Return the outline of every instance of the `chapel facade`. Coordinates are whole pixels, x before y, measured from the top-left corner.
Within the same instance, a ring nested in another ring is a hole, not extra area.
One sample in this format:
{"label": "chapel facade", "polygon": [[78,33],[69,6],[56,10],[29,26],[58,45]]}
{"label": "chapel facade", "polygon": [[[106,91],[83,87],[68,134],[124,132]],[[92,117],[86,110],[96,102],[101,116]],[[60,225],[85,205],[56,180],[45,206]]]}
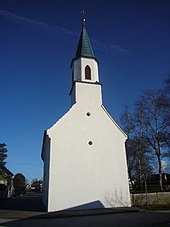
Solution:
{"label": "chapel facade", "polygon": [[82,19],[82,28],[76,54],[71,63],[72,75],[72,87],[70,92],[71,100],[71,107],[68,112],[51,127],[45,131],[42,150],[42,158],[44,162],[44,178],[43,201],[45,207],[47,211],[57,211],[67,209],[89,209],[105,207],[105,208],[114,207],[127,207],[131,206],[129,187],[126,155],[125,148],[126,135],[106,110],[102,102],[102,87],[99,80],[98,61],[94,54],[86,28],[85,19]]}

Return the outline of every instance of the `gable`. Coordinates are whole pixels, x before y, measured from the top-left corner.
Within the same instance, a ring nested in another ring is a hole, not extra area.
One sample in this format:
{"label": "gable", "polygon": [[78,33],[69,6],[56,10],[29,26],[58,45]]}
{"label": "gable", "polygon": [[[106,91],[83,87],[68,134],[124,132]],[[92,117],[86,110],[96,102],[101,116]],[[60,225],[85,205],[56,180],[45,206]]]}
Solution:
{"label": "gable", "polygon": [[105,112],[107,116],[111,121],[118,129],[119,131],[120,129],[120,131],[126,138],[127,139],[128,138],[126,134],[122,129],[117,123],[111,116],[107,111],[103,105],[101,106],[104,111]]}

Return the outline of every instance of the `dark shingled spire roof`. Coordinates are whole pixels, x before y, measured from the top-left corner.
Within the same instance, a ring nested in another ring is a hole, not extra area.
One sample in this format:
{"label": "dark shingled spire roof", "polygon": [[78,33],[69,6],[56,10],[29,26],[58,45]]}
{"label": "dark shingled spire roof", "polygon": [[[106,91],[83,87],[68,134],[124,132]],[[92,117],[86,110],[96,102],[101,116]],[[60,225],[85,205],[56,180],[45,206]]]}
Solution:
{"label": "dark shingled spire roof", "polygon": [[79,41],[78,48],[77,47],[76,57],[74,58],[86,57],[95,58],[93,50],[89,39],[88,34],[85,27],[85,19],[81,20],[83,21],[82,25],[82,29]]}

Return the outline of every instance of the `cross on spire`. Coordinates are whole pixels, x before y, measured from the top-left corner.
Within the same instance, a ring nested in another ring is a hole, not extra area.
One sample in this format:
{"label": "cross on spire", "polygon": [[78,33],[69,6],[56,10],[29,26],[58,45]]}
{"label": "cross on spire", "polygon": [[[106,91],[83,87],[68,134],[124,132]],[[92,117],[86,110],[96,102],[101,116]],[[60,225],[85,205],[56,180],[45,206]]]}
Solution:
{"label": "cross on spire", "polygon": [[85,25],[85,18],[86,14],[87,14],[85,10],[82,10],[81,13],[82,19],[82,23],[84,27]]}

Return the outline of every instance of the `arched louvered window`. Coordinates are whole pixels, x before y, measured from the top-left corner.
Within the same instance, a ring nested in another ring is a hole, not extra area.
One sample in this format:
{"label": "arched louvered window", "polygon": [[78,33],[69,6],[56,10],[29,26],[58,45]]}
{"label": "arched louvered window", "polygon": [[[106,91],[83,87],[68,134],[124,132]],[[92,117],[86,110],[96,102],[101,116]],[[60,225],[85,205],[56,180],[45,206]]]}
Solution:
{"label": "arched louvered window", "polygon": [[91,68],[87,65],[85,68],[85,79],[90,80],[91,80]]}

